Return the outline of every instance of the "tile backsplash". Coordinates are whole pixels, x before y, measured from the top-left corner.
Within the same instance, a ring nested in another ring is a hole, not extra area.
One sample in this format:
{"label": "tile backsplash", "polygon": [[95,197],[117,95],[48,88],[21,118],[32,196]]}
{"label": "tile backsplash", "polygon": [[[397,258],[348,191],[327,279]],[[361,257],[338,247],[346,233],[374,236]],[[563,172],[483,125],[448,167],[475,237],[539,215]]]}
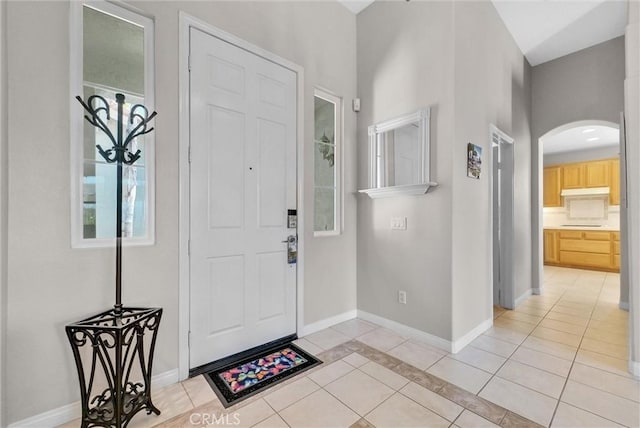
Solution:
{"label": "tile backsplash", "polygon": [[567,218],[571,220],[583,220],[606,221],[608,218],[608,196],[605,198],[600,198],[596,199],[590,198],[566,198],[565,203]]}
{"label": "tile backsplash", "polygon": [[543,208],[543,227],[550,228],[571,225],[595,225],[615,229],[619,229],[620,223],[620,207],[617,205],[611,206],[596,199],[575,199],[569,203],[569,209],[566,207],[547,207]]}

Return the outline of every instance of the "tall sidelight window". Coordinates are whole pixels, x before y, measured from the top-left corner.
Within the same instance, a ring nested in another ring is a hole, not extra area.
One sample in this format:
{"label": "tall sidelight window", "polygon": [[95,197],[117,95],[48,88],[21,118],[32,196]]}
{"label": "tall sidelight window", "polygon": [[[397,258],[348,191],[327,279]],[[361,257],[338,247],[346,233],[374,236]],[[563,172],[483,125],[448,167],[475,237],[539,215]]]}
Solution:
{"label": "tall sidelight window", "polygon": [[342,111],[342,99],[331,94],[317,89],[314,92],[314,236],[329,236],[341,234],[341,202],[342,194],[341,189]]}
{"label": "tall sidelight window", "polygon": [[[154,111],[153,21],[149,18],[105,1],[86,2],[71,2],[72,13],[71,64],[71,190],[72,247],[96,247],[112,245],[116,228],[116,165],[105,162],[95,146],[110,148],[112,144],[104,133],[84,120],[83,109],[75,99],[78,94],[85,100],[94,95],[102,96],[110,104],[110,120],[106,123],[116,136],[117,105],[114,94],[121,93],[125,95],[124,120],[128,119],[131,107],[142,103],[150,111]],[[154,132],[136,138],[128,149],[132,151],[141,150],[142,157],[132,166],[124,166],[123,177],[123,198],[122,227],[124,244],[154,244]]]}

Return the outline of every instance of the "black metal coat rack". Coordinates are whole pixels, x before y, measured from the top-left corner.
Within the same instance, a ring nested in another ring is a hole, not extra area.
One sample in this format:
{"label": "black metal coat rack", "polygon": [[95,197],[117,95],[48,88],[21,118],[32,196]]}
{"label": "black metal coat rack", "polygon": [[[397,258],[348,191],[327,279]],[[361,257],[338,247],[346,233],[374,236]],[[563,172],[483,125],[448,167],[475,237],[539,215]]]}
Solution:
{"label": "black metal coat rack", "polygon": [[114,136],[106,123],[110,118],[110,108],[106,99],[98,95],[90,96],[85,103],[80,96],[76,97],[87,113],[84,118],[92,125],[104,132],[113,145],[107,151],[97,144],[98,151],[107,163],[116,163],[116,197],[116,302],[113,308],[94,316],[66,326],[66,332],[72,348],[80,383],[82,410],[81,427],[126,427],[136,413],[144,409],[149,413],[161,414],[153,404],[151,398],[151,378],[153,357],[162,308],[146,308],[124,307],[122,303],[122,197],[123,165],[132,166],[140,157],[140,149],[133,153],[128,149],[135,138],[153,131],[148,125],[157,112],[149,114],[147,108],[138,104],[131,108],[128,121],[131,130],[125,136],[123,112],[125,98],[124,94],[116,94],[117,112],[117,132]]}

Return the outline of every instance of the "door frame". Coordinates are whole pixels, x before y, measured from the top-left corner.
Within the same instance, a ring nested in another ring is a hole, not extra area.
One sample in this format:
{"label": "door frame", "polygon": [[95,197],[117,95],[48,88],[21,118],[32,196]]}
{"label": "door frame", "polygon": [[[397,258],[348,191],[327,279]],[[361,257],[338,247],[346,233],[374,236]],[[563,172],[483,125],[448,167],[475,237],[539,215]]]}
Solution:
{"label": "door frame", "polygon": [[296,137],[297,182],[296,186],[298,225],[298,250],[296,284],[296,331],[301,332],[303,328],[304,311],[304,217],[303,213],[304,185],[304,68],[298,65],[237,37],[225,31],[180,10],[179,15],[179,205],[179,277],[178,332],[178,359],[179,381],[188,378],[189,372],[190,277],[189,237],[190,233],[190,167],[189,163],[190,123],[189,97],[190,91],[189,70],[190,28],[197,29],[290,70],[295,73],[297,82]]}
{"label": "door frame", "polygon": [[[494,256],[495,236],[494,217],[499,214],[494,211],[494,201],[495,195],[494,191],[495,175],[494,167],[495,159],[493,148],[493,135],[496,134],[507,144],[511,145],[511,166],[512,170],[511,179],[511,230],[510,234],[511,248],[505,251],[512,259],[501,257],[500,260],[505,259],[507,263],[504,264],[506,270],[507,276],[511,278],[510,287],[505,287],[506,282],[500,282],[500,288],[504,303],[503,307],[514,309],[517,303],[515,293],[515,289],[513,265],[513,260],[514,216],[513,212],[514,208],[515,153],[514,139],[492,123],[489,127],[489,140],[490,148],[489,152],[491,169],[490,177],[491,213],[491,226],[492,236],[491,243],[492,267],[491,282],[492,284],[490,296],[490,300],[493,306],[495,289],[495,263]],[[499,260],[498,269],[502,272],[503,265]],[[499,252],[500,257],[504,252],[501,248]]]}

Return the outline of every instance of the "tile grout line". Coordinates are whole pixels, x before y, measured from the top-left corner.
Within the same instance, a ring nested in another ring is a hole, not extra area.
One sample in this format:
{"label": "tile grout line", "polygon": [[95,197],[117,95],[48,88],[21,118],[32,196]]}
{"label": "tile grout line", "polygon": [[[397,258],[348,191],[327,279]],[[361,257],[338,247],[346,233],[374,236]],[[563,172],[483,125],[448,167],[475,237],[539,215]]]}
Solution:
{"label": "tile grout line", "polygon": [[[616,397],[630,401],[640,403],[637,401],[600,388],[575,380],[572,380],[573,382],[578,383],[605,393],[607,393]],[[629,379],[627,377],[601,369],[579,362],[575,361],[575,357],[572,363],[571,370],[576,363],[586,366],[592,369],[597,370],[604,372],[608,375],[615,376],[619,377],[623,379]],[[594,311],[597,306],[597,302],[599,302],[604,290],[606,283],[606,275],[598,294],[598,298],[594,307]],[[596,414],[585,409],[579,408],[597,416],[615,423],[618,423],[612,420],[601,415]],[[586,335],[586,332],[594,319],[590,317],[588,321],[587,327],[583,336],[582,339],[584,339]],[[587,350],[590,352],[597,353],[597,354],[606,356],[610,358],[614,358],[618,359],[617,357],[613,357],[607,354],[605,354],[595,351]],[[590,339],[605,343],[609,343],[594,339]],[[567,376],[567,383],[569,379]],[[572,404],[566,403],[564,403],[570,405]],[[579,346],[578,350],[581,348]],[[564,393],[564,387],[563,390]]]}
{"label": "tile grout line", "polygon": [[[453,426],[460,415],[465,410],[467,410],[466,407],[460,405],[447,398],[442,396],[436,392],[416,383],[412,380],[395,372],[393,370],[381,365],[383,367],[392,372],[398,376],[402,377],[408,381],[408,382],[399,389],[396,390],[385,384],[388,387],[392,389],[395,392],[385,399],[365,415],[360,417],[370,423],[366,418],[367,414],[368,415],[384,403],[395,395],[399,394],[407,399],[424,408],[428,411],[434,414],[450,423],[449,426]],[[444,416],[434,410],[427,407],[401,392],[401,390],[411,383],[414,383],[418,386],[438,395],[440,397],[447,400],[463,409],[458,416],[457,415],[453,422],[449,420]],[[370,347],[376,351],[397,358],[389,353],[391,351],[396,348],[401,346],[411,340],[409,337],[408,339],[386,351],[380,350],[364,343],[366,345]],[[439,361],[447,356],[447,354],[443,354],[434,363],[427,367],[427,369],[422,370],[416,367],[416,369],[426,372],[426,370],[434,365]],[[375,378],[367,373],[360,370],[360,367],[356,367],[355,369],[360,371],[366,375],[383,384],[383,382]],[[363,357],[368,359],[369,361],[380,365],[380,364],[368,358],[363,356]],[[409,364],[404,361],[398,358],[399,360],[406,364]],[[359,341],[357,337],[352,339],[353,340]],[[357,414],[355,410],[348,407],[352,410]],[[352,352],[357,354],[357,351]],[[338,400],[340,399],[336,397]]]}
{"label": "tile grout line", "polygon": [[[525,339],[519,343],[514,351],[505,361],[497,371],[492,376],[485,384],[477,394],[478,397],[480,394],[486,387],[495,377],[503,378],[497,375],[497,374],[507,362],[511,360],[512,357],[518,350],[526,340],[528,337],[532,336],[532,334],[535,330],[542,322],[548,315],[552,310],[560,302],[567,292],[568,288],[567,287],[559,296],[554,304],[550,308],[545,310],[545,314],[539,322],[534,326],[536,326],[525,338]],[[571,366],[565,378],[565,382],[562,390],[560,394],[557,399],[550,397],[556,400],[556,405],[553,413],[551,418],[549,422],[549,427],[552,423],[554,418],[562,396],[572,370],[575,359],[577,355],[578,350],[580,349],[580,345],[584,336],[584,332],[574,355]],[[549,397],[549,396],[538,391],[536,391],[523,385],[518,384],[517,382],[512,382],[523,387],[530,390]],[[571,284],[571,286],[574,286],[576,281],[579,279],[576,277]],[[592,307],[590,314],[589,320],[591,320],[591,315],[594,309]],[[503,316],[504,312],[495,318],[497,319]],[[523,348],[530,349],[525,347]]]}
{"label": "tile grout line", "polygon": [[[579,351],[580,351],[582,342],[584,338],[584,332],[581,337],[575,354],[573,359],[562,389],[555,407],[550,421],[550,425],[552,424],[555,418],[560,404],[568,383]],[[590,324],[593,313],[597,304],[597,299],[590,313],[588,326]],[[597,295],[600,296],[600,293],[604,284],[604,281],[600,287],[600,291]],[[586,328],[585,331],[586,334]]]}
{"label": "tile grout line", "polygon": [[[321,390],[323,390],[342,404],[347,408],[356,414],[360,418],[357,420],[364,419],[370,424],[370,422],[366,419],[366,415],[370,414],[374,410],[385,402],[389,399],[394,395],[400,391],[395,390],[382,382],[374,378],[367,373],[360,370],[360,367],[356,367],[346,362],[345,363],[354,368],[350,372],[349,370],[348,374],[356,370],[360,371],[360,372],[369,377],[391,389],[394,392],[390,396],[385,399],[364,415],[360,415],[357,411],[350,406],[328,390],[325,387],[341,379],[339,378],[334,380],[330,382],[323,386],[319,385]],[[358,338],[369,333],[365,333],[361,335],[354,338],[350,338],[350,339],[336,346],[341,346],[351,341],[357,341],[359,342]],[[375,350],[384,354],[387,354],[387,351],[382,351],[369,345],[364,344]],[[338,361],[342,361],[346,356],[341,358],[331,362],[329,365],[334,363]],[[406,339],[406,340],[396,346],[399,346],[410,339]],[[352,354],[357,352],[355,351],[351,351],[351,354],[348,354],[347,356]],[[367,358],[370,362],[374,361],[368,358]],[[394,349],[393,347],[389,350]],[[295,401],[297,402],[301,400]],[[329,348],[332,349],[334,348]],[[355,423],[358,421],[354,422]]]}
{"label": "tile grout line", "polygon": [[[535,326],[520,343],[510,355],[500,367],[495,371],[487,382],[481,388],[476,395],[481,398],[480,395],[491,381],[496,377],[503,379],[503,378],[497,375],[497,374],[519,349],[527,338],[532,334],[539,325],[545,318],[553,306],[551,308],[546,310],[545,314],[542,318]],[[519,384],[515,382],[514,383],[529,390],[540,393],[540,392]],[[504,312],[497,317],[497,319],[504,315]],[[506,413],[500,423],[501,424],[506,416]],[[508,408],[507,411],[511,411]]]}
{"label": "tile grout line", "polygon": [[[565,376],[552,372],[551,372],[545,369],[534,366],[525,362],[513,359],[510,356],[507,360],[511,360],[516,363],[542,371],[549,374],[563,378]],[[564,361],[570,362],[570,360],[563,359],[559,357],[529,348],[525,347],[523,348],[529,350],[536,352],[542,353],[546,356],[548,356],[556,358],[561,359]]]}
{"label": "tile grout line", "polygon": [[[270,394],[278,391],[279,390],[273,391],[272,390],[269,394],[265,394],[262,398],[275,412],[277,414],[289,425],[286,421],[279,413],[292,406],[302,400],[324,388],[318,384],[306,375],[302,378],[306,378],[319,388],[310,393],[305,395],[294,401],[290,403],[279,411],[278,411],[264,398]],[[281,388],[282,389],[294,383],[293,381],[288,385],[286,385]],[[267,389],[265,392],[269,390]],[[302,379],[297,380],[303,380]]]}
{"label": "tile grout line", "polygon": [[254,427],[261,423],[265,421],[274,415],[278,415],[278,417],[284,421],[287,426],[289,426],[289,425],[279,413],[264,397],[260,397],[265,403],[274,413],[267,416],[250,426]]}
{"label": "tile grout line", "polygon": [[[417,383],[416,384],[438,395],[442,398],[447,400],[461,407],[465,410],[467,410],[479,416],[488,421],[488,419],[469,408],[464,405],[454,401],[447,397],[439,393],[443,387],[440,387],[436,390],[432,390],[421,385]],[[425,373],[436,378],[441,381],[446,385],[443,386],[449,385],[453,386],[457,388],[460,388],[456,385],[430,373],[427,373],[426,370],[422,370],[414,366],[413,367],[417,370]],[[505,416],[508,410],[494,403],[489,400],[486,400],[491,404],[497,407],[501,408],[505,410]],[[386,354],[384,351],[381,351],[368,345],[364,344],[365,345],[372,349],[376,352]],[[411,379],[398,373],[397,374],[412,382],[414,381]],[[469,391],[468,391],[463,388],[462,389],[466,392],[473,395],[477,397],[477,395],[475,395]],[[447,356],[446,355],[442,355],[441,359]],[[403,361],[406,364],[411,366],[410,364]],[[418,403],[421,406],[427,408],[419,403]],[[482,399],[481,396],[477,398]],[[400,393],[403,395],[405,394]],[[358,351],[353,351],[356,352]],[[527,419],[529,418],[524,418]]]}
{"label": "tile grout line", "polygon": [[183,389],[185,393],[189,399],[192,405],[192,409],[189,410],[191,410],[195,409],[197,407],[191,396],[191,395],[184,385],[184,383],[183,382],[179,382]]}
{"label": "tile grout line", "polygon": [[[433,390],[417,383],[415,382],[411,379],[398,373],[395,373],[398,375],[403,377],[411,382],[416,383],[416,386],[417,385],[430,391],[444,399],[445,399],[461,407],[465,410],[469,410],[471,412],[475,414],[477,414],[477,413],[463,405],[456,402],[440,394],[442,387],[437,388],[437,390]],[[446,384],[453,385],[451,386],[456,386],[456,385],[449,382],[436,376],[426,372],[426,370],[422,370],[406,362],[399,359],[397,359],[421,372],[423,372],[429,374],[429,375],[434,377]],[[449,420],[445,418],[436,412],[417,402],[409,397],[407,397],[407,398],[428,410],[448,421]],[[376,352],[388,355],[385,351],[382,351],[376,348],[374,348],[364,343],[365,346],[367,346]],[[446,354],[442,356],[441,356],[439,360],[438,361],[447,356]],[[485,419],[482,415],[477,415]],[[400,394],[406,397],[405,395],[400,392]],[[495,405],[497,404],[493,403],[491,404]],[[469,391],[464,390],[468,393]],[[407,339],[407,341],[409,340],[411,339]],[[353,339],[356,340],[357,342],[357,339]],[[383,402],[386,401],[385,399]],[[356,352],[358,351],[353,351]],[[400,391],[395,391],[398,392]],[[368,414],[371,412],[367,413]]]}
{"label": "tile grout line", "polygon": [[[501,338],[491,337],[492,339],[507,343],[515,346],[514,351],[510,353],[507,357],[479,348],[474,348],[505,359],[505,361],[500,366],[494,373],[488,372],[491,376],[487,382],[476,395],[479,398],[483,398],[478,396],[486,386],[493,378],[498,377],[497,373],[503,368],[507,361],[511,361],[514,354],[522,347],[528,349],[530,349],[523,345],[524,341],[529,337],[532,336],[533,331],[546,319],[556,306],[561,305],[561,300],[571,291],[569,288],[565,288],[559,296],[555,299],[555,303],[548,309],[544,309],[544,316],[535,324],[515,319],[511,319],[508,317],[502,317],[507,312],[503,312],[494,318],[496,319],[501,318],[505,320],[509,320],[519,322],[524,322],[533,325],[534,327],[519,344],[515,344],[499,339]],[[561,397],[567,384],[572,370],[576,361],[578,351],[581,347],[582,341],[585,337],[587,329],[592,324],[593,320],[592,316],[594,312],[598,307],[599,300],[602,295],[604,288],[604,281],[600,286],[597,299],[591,308],[589,318],[587,324],[584,331],[580,336],[580,341],[578,345],[571,361],[571,366],[567,375],[564,382],[563,389],[559,397]],[[412,398],[405,395],[399,391],[403,388],[397,389],[389,387],[393,392],[390,396],[374,407],[371,411],[367,412],[367,415],[377,408],[397,393],[415,403],[420,406],[425,408],[433,413],[446,420],[446,418],[436,412],[412,399]],[[412,340],[411,336],[410,338],[403,337],[404,340],[393,347],[387,350],[381,350],[370,346],[365,343],[362,343],[366,346],[377,353],[387,355],[402,361],[404,360],[400,359],[388,353]],[[328,349],[323,348],[311,341],[309,343],[318,347],[322,349],[322,352],[328,351],[341,345],[344,345],[351,340],[358,341],[359,337],[363,336],[377,329],[370,330],[364,333],[359,336],[353,337],[347,335],[336,329],[333,329],[337,332],[343,335],[348,337],[348,340]],[[441,387],[434,390],[429,388],[425,388],[437,394],[441,397],[465,409],[450,423],[454,425],[456,420],[458,420],[460,416],[464,411],[464,410],[468,410],[473,413],[484,419],[484,416],[478,415],[475,411],[468,409],[465,405],[461,405],[445,396],[441,395],[438,391],[442,389]],[[427,368],[423,370],[413,367],[416,369],[423,372],[427,372],[427,370],[447,356],[451,357],[451,354],[446,353],[439,356],[437,360],[427,367]],[[362,366],[356,367],[349,363],[345,361],[345,363],[354,368],[348,372],[350,373],[354,370],[358,370],[379,382],[384,383],[384,382],[379,381],[372,376],[365,372],[361,370]],[[329,384],[333,383],[333,381],[328,384],[324,386],[317,386],[319,387],[317,391],[322,389],[329,393],[330,395],[334,397],[348,408],[352,410],[359,416],[357,411],[356,412],[324,388]],[[517,413],[508,410],[503,408],[505,412],[500,421],[500,425],[510,412],[517,415]],[[343,360],[345,357],[354,353],[359,353],[358,351],[350,350],[349,354],[343,357],[337,359],[331,362],[331,363]],[[265,400],[266,394],[265,397],[261,397],[273,411],[281,417],[279,412],[275,411],[275,409]],[[557,401],[552,418],[554,418],[560,402],[560,398],[558,398]],[[195,407],[193,400],[189,394],[183,386],[188,397],[193,407]],[[471,367],[484,371],[484,370],[466,363],[465,361],[455,360],[457,361],[470,366]],[[311,394],[308,394],[286,407],[285,409],[289,407],[304,398],[309,396]],[[551,354],[547,354],[546,352],[533,349],[535,351],[543,353],[552,356],[556,357]],[[571,285],[575,285],[579,277],[576,277]],[[439,379],[447,384],[456,386],[450,382]],[[395,371],[388,368],[383,365],[384,367],[398,375],[400,375],[399,373],[395,373]],[[605,370],[601,370],[610,374],[615,375],[615,373],[612,373]],[[409,382],[413,382],[411,379],[404,377]],[[551,340],[551,342],[562,344],[562,342],[556,342]],[[538,392],[538,391],[533,390],[522,385],[525,388],[529,389],[533,391]],[[592,368],[600,370],[596,367],[588,366]],[[310,377],[309,379],[315,384],[315,383]],[[359,418],[364,419],[366,415]],[[576,315],[566,314],[570,316],[574,316]],[[490,404],[495,404],[488,400]],[[604,354],[600,354],[603,355],[608,356],[610,355]],[[529,365],[525,363],[521,363],[521,364]],[[539,369],[539,370],[547,371],[543,369]],[[541,339],[542,340],[550,340],[548,339]],[[548,372],[550,373],[555,375],[555,373]],[[573,333],[563,332],[569,334]],[[272,416],[270,414],[267,418]],[[377,328],[383,328],[382,326]],[[374,361],[367,358],[370,361]],[[429,373],[432,376],[437,377]],[[619,398],[625,398],[624,396]],[[563,331],[561,330],[555,330],[558,331]],[[536,368],[538,367],[530,366]],[[418,385],[422,387],[419,383]],[[501,408],[501,406],[496,406]],[[624,377],[619,375],[617,376]],[[603,417],[598,415],[596,416]],[[556,320],[562,322],[562,321]]]}
{"label": "tile grout line", "polygon": [[[453,421],[451,421],[441,414],[432,409],[431,409],[424,405],[418,402],[414,399],[401,392],[400,390],[395,391],[400,394],[404,397],[421,406],[440,417],[448,422],[449,422],[452,426],[455,422],[464,411],[467,410],[465,407],[458,404],[450,400],[454,404],[464,409],[455,417]],[[430,390],[410,380],[402,389],[404,389],[408,384],[414,383],[418,386],[427,390],[435,394],[444,399],[449,400],[445,397],[443,397],[436,392]]]}
{"label": "tile grout line", "polygon": [[[374,410],[385,402],[399,391],[394,390],[380,381],[374,378],[368,374],[362,371],[358,368],[354,368],[356,369],[349,372],[350,373],[357,370],[373,379],[390,388],[393,392],[390,396],[385,399],[364,415],[360,415],[357,411],[350,406],[328,390],[325,387],[341,379],[336,379],[324,386],[321,386],[321,390],[322,389],[349,409],[357,415],[361,419],[366,419],[366,415],[370,414]],[[367,420],[368,424],[370,422]]]}

